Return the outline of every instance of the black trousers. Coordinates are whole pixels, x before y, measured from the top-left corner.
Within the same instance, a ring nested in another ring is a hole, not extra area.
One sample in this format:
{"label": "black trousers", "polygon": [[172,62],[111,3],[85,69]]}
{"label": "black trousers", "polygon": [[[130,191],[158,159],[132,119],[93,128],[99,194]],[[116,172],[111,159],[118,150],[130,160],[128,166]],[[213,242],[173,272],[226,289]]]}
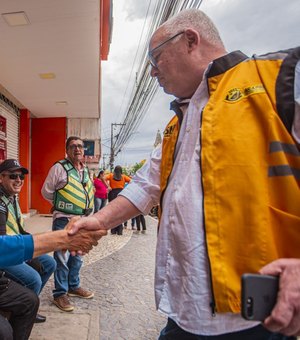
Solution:
{"label": "black trousers", "polygon": [[178,326],[172,319],[168,318],[167,324],[165,328],[161,332],[158,340],[296,340],[296,337],[290,336],[292,337],[285,336],[278,333],[271,333],[261,325],[241,331],[213,336],[196,335],[185,331]]}
{"label": "black trousers", "polygon": [[144,215],[141,214],[141,215],[136,216],[136,220],[137,228],[138,232],[140,229],[140,224],[142,224],[142,230],[146,230],[146,224],[145,220]]}
{"label": "black trousers", "polygon": [[14,281],[10,281],[6,290],[0,290],[0,310],[6,312],[11,312],[10,317],[8,322],[1,314],[0,321],[0,340],[27,340],[29,337],[35,320],[39,305],[39,298],[34,292],[27,288],[20,285]]}
{"label": "black trousers", "polygon": [[[123,190],[120,188],[115,188],[117,189],[112,189],[108,194],[108,201],[110,202],[118,196],[118,194]],[[115,234],[122,235],[123,233],[123,224],[121,224],[111,229],[111,234]]]}

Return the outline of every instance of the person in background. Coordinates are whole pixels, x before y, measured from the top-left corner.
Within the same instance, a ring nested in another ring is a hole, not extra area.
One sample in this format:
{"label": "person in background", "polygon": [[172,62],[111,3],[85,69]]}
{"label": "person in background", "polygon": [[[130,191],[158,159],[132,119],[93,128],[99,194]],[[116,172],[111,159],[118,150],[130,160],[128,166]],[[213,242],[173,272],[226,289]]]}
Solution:
{"label": "person in background", "polygon": [[[135,217],[137,228],[136,233],[139,233],[141,231],[144,235],[146,232],[146,223],[145,218],[143,214],[141,214]],[[141,229],[141,224],[142,226],[142,232]]]}
{"label": "person in background", "polygon": [[[191,9],[181,11],[161,25],[151,36],[148,55],[151,68],[151,76],[156,78],[165,92],[176,97],[170,106],[176,113],[165,129],[162,146],[154,150],[150,158],[116,199],[96,214],[75,222],[70,233],[74,233],[81,228],[92,230],[108,229],[140,213],[147,214],[151,208],[159,202],[159,225],[156,254],[155,288],[156,306],[168,319],[166,327],[160,333],[159,340],[241,340],[256,340],[293,339],[300,334],[300,164],[300,48],[250,57],[239,51],[228,53],[213,22],[200,10]],[[257,272],[279,276],[279,289],[276,305],[263,323],[245,320],[240,316],[241,290],[241,274]]]}
{"label": "person in background", "polygon": [[[114,169],[113,173],[111,173],[106,176],[106,180],[107,180],[111,189],[111,190],[108,194],[108,201],[110,202],[115,199],[118,195],[131,180],[132,179],[128,176],[122,174],[122,167],[118,165]],[[120,224],[115,227],[111,229],[111,234],[113,234],[122,235],[123,233],[123,226],[124,225]]]}
{"label": "person in background", "polygon": [[[73,236],[68,235],[68,229],[74,221],[72,220],[67,228],[61,231],[47,232],[35,235],[26,234],[0,236],[0,267],[18,265],[33,258],[37,258],[42,255],[51,251],[68,249],[71,251],[79,251],[87,254],[92,247],[97,245],[97,240],[108,233],[107,232],[101,233],[79,233]],[[29,338],[33,325],[35,321],[39,305],[39,300],[36,294],[31,290],[5,277],[1,271],[0,276],[0,340],[26,340]],[[2,314],[9,315],[9,320]]]}
{"label": "person in background", "polygon": [[106,205],[108,194],[108,190],[109,192],[110,188],[105,178],[105,175],[104,170],[100,170],[98,175],[94,180],[95,193],[94,194],[94,212],[96,212],[102,208]]}
{"label": "person in background", "polygon": [[[53,205],[53,221],[52,230],[60,230],[65,228],[71,218],[75,216],[87,216],[93,212],[94,202],[94,188],[89,173],[88,169],[82,162],[84,154],[84,145],[82,139],[76,136],[70,136],[66,142],[66,158],[55,163],[49,171],[42,188],[42,196]],[[53,303],[61,310],[67,312],[73,311],[74,307],[67,296],[77,297],[87,299],[93,298],[94,293],[80,286],[80,271],[82,264],[82,257],[78,255],[71,257],[69,252],[54,251],[54,258],[57,263],[57,268],[54,274],[54,280],[55,288],[53,292]]]}
{"label": "person in background", "polygon": [[[24,184],[25,177],[28,173],[28,170],[20,165],[16,159],[7,159],[0,164],[0,235],[8,235],[27,234],[18,200],[18,195],[21,191]],[[34,291],[38,295],[40,294],[43,288],[56,268],[56,263],[52,256],[46,255],[42,255],[40,256],[17,265],[1,267],[7,277],[24,286]],[[45,322],[47,317],[37,314],[35,322]]]}
{"label": "person in background", "polygon": [[[135,226],[136,219],[135,218],[131,218],[131,229],[134,230],[136,229]],[[124,224],[124,229],[127,229],[128,221],[125,221]],[[126,188],[126,187],[129,183],[130,182],[126,182],[124,188]],[[129,176],[131,180],[132,178],[131,174],[130,176]]]}
{"label": "person in background", "polygon": [[[136,219],[135,218],[131,218],[131,226],[132,230],[135,230],[136,229],[135,226]],[[127,228],[128,221],[125,221],[124,224],[124,228]]]}

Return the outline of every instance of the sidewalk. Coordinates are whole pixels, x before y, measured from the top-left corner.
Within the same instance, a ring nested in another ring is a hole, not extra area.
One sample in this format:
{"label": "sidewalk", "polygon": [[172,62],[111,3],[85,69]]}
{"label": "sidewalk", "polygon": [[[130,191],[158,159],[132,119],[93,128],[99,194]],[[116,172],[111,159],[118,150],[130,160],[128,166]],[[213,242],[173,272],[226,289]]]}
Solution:
{"label": "sidewalk", "polygon": [[[76,339],[85,340],[153,340],[158,338],[159,332],[166,322],[165,318],[155,311],[153,282],[154,278],[154,259],[157,227],[157,220],[147,216],[147,234],[133,234],[131,230],[125,229],[123,236],[109,235],[101,239],[98,246],[84,257],[84,264],[81,270],[81,280],[82,286],[91,289],[95,292],[95,297],[91,300],[71,298],[76,307],[74,312],[68,313],[60,311],[52,302],[53,277],[50,279],[40,296],[41,303],[39,312],[47,317],[47,321],[43,324],[36,324],[33,329],[30,340],[72,340]],[[52,220],[51,216],[41,215],[35,215],[25,220],[26,229],[32,234],[51,230]]]}

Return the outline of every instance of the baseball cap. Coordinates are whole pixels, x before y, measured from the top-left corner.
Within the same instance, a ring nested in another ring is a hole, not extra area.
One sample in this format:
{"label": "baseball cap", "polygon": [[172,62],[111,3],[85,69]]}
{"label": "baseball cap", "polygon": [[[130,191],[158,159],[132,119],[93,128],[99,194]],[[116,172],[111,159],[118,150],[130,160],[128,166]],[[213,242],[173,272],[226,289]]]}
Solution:
{"label": "baseball cap", "polygon": [[11,172],[15,170],[19,170],[24,174],[28,174],[28,170],[24,167],[22,167],[18,161],[19,160],[13,159],[5,159],[0,165],[0,173],[7,171]]}

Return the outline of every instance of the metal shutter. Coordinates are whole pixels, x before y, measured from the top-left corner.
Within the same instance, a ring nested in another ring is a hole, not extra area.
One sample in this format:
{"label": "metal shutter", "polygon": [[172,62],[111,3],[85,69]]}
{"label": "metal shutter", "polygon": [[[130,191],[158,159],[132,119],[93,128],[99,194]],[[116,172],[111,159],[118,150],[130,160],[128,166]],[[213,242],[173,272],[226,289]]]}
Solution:
{"label": "metal shutter", "polygon": [[19,118],[16,112],[12,109],[11,109],[7,106],[0,103],[0,115],[6,118],[7,122],[7,158],[10,158],[19,159]]}

